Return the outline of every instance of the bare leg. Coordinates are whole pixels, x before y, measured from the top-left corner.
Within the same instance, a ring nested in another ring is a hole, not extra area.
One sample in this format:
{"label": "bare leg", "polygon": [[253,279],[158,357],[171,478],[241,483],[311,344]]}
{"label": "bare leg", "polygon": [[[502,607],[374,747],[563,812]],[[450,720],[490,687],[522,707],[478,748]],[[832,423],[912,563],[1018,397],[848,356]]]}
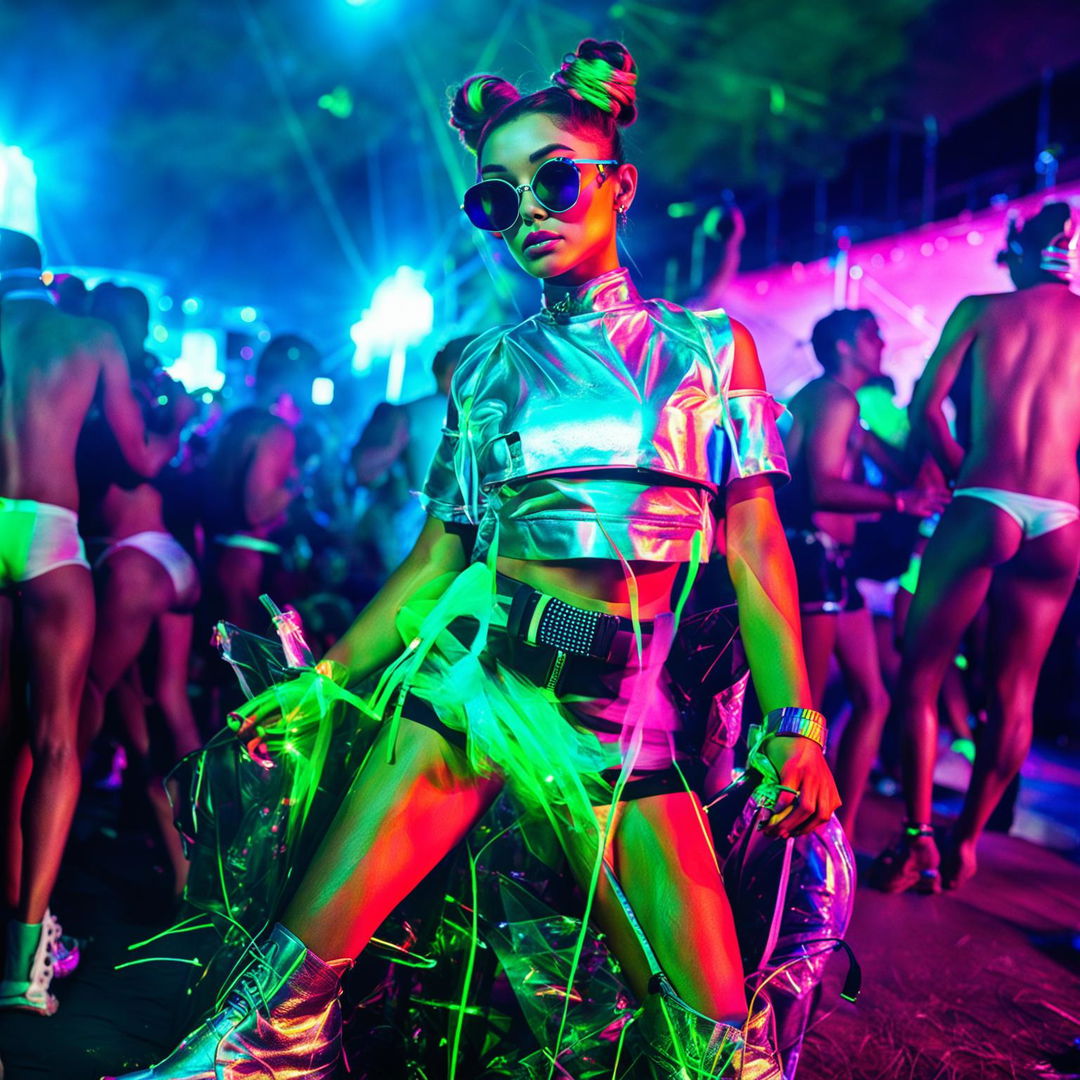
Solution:
{"label": "bare leg", "polygon": [[76,746],[79,704],[88,665],[94,629],[94,600],[90,573],[80,566],[63,566],[24,583],[21,588],[30,661],[32,770],[21,813],[23,845],[22,878],[15,917],[23,923],[41,923],[57,876],[81,783]]}
{"label": "bare leg", "polygon": [[188,672],[194,626],[194,616],[190,614],[166,612],[157,619],[159,642],[156,671],[155,698],[163,714],[172,739],[175,757],[179,759],[199,748],[202,742],[195,721],[188,694]]}
{"label": "bare leg", "polygon": [[81,711],[79,737],[80,757],[84,757],[103,725],[105,698],[135,661],[144,645],[154,620],[174,602],[175,591],[167,572],[155,559],[138,550],[123,548],[111,555],[105,565],[106,580],[100,596],[97,632],[94,637],[92,656]]}
{"label": "bare leg", "polygon": [[949,728],[955,738],[971,740],[972,734],[968,719],[972,712],[969,701],[963,674],[954,664],[945,671],[940,699],[940,705]]}
{"label": "bare leg", "polygon": [[1071,593],[1080,563],[1080,522],[1025,543],[1015,559],[995,573],[990,593],[990,620],[987,664],[990,695],[987,729],[978,748],[970,785],[954,833],[957,849],[950,856],[944,877],[947,887],[960,884],[975,872],[975,846],[990,816],[1026,758],[1032,737],[1032,712],[1039,673]]}
{"label": "bare leg", "polygon": [[909,821],[929,823],[932,806],[932,784],[937,732],[937,702],[945,675],[954,661],[964,633],[985,600],[995,567],[1010,558],[1020,545],[1020,529],[1010,516],[983,500],[962,496],[949,505],[925,552],[918,586],[906,624],[900,681],[898,687],[898,707],[904,726],[904,786]]}
{"label": "bare leg", "polygon": [[269,620],[257,600],[260,594],[264,564],[263,553],[247,549],[217,546],[214,573],[224,604],[223,618],[245,630],[259,632]]}
{"label": "bare leg", "polygon": [[385,918],[467,833],[501,790],[501,780],[473,776],[462,754],[434,730],[407,721],[399,733],[394,764],[386,763],[386,730],[377,740],[368,760],[353,783],[297,893],[281,921],[315,953],[326,960],[356,957]]}
{"label": "bare leg", "polygon": [[900,655],[896,645],[897,639],[894,618],[888,615],[873,615],[874,632],[881,672],[887,691],[891,694],[896,684],[900,663]]}
{"label": "bare leg", "polygon": [[[683,792],[620,803],[608,857],[638,921],[662,968],[678,994],[694,1008],[711,1018],[741,1024],[747,1013],[742,964],[731,911],[698,797]],[[594,921],[603,930],[637,998],[647,1000],[650,971],[643,952],[623,910],[604,875],[600,876],[593,912]],[[582,829],[580,845],[568,853],[575,874],[584,889],[588,885],[596,855],[595,836]]]}
{"label": "bare leg", "polygon": [[837,616],[833,614],[801,614],[802,640],[806,662],[811,694],[815,707],[820,709],[824,696],[828,679],[829,661],[834,651],[837,633]]}
{"label": "bare leg", "polygon": [[134,758],[141,765],[137,772],[144,781],[146,795],[150,805],[174,873],[174,891],[178,895],[182,892],[187,879],[189,865],[184,855],[180,837],[173,823],[173,813],[163,779],[152,764],[150,731],[147,723],[146,700],[137,664],[133,666],[113,690],[113,697],[122,718],[127,740]]}
{"label": "bare leg", "polygon": [[852,704],[852,711],[836,753],[835,778],[843,804],[836,816],[853,838],[858,811],[877,752],[890,706],[889,696],[883,683],[872,617],[868,609],[854,612],[844,612],[835,617],[837,625],[836,642],[837,654]]}
{"label": "bare leg", "polygon": [[20,818],[25,789],[29,779],[31,759],[29,751],[24,703],[24,672],[14,673],[14,611],[12,597],[0,593],[0,811],[3,815],[0,863],[4,891],[2,901],[7,909],[13,910],[17,905],[21,876],[22,842]]}

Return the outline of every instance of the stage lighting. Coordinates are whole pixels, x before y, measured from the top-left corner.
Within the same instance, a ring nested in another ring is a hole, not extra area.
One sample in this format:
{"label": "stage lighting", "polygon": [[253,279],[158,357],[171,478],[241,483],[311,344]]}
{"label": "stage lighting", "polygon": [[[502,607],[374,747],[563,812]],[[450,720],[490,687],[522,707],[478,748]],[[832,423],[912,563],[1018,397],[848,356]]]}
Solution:
{"label": "stage lighting", "polygon": [[314,405],[319,405],[323,406],[332,404],[334,399],[335,389],[335,385],[332,379],[325,377],[318,377],[313,380],[311,388],[311,400]]}
{"label": "stage lighting", "polygon": [[372,297],[371,305],[349,331],[356,348],[353,361],[354,370],[361,372],[369,369],[374,355],[390,355],[387,395],[388,400],[395,401],[400,393],[404,375],[405,351],[409,346],[417,344],[431,333],[434,317],[434,299],[424,284],[424,273],[402,265],[396,272],[378,285]]}
{"label": "stage lighting", "polygon": [[257,311],[254,307],[246,306],[240,309],[239,316],[241,321],[248,324],[255,322],[258,317]]}
{"label": "stage lighting", "polygon": [[218,365],[218,359],[221,352],[220,334],[214,331],[202,329],[185,331],[181,336],[181,357],[166,370],[189,390],[204,388],[218,390],[224,385],[225,375]]}
{"label": "stage lighting", "polygon": [[432,295],[424,286],[425,277],[423,273],[407,266],[401,266],[392,276],[384,280],[375,290],[367,317],[374,323],[376,340],[391,348],[396,345],[412,345],[418,343],[432,331],[435,304]]}
{"label": "stage lighting", "polygon": [[40,240],[36,198],[37,180],[32,161],[24,153],[19,146],[0,146],[0,226],[18,231]]}

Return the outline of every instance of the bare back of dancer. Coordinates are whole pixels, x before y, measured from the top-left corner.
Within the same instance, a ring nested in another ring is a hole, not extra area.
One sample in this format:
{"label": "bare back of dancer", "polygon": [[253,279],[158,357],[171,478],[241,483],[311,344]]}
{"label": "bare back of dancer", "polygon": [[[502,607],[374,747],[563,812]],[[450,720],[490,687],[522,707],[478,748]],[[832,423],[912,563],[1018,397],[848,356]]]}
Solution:
{"label": "bare back of dancer", "polygon": [[933,441],[943,467],[956,478],[957,489],[983,485],[1076,504],[1080,494],[1076,457],[1080,434],[1080,299],[1062,282],[1044,282],[1012,293],[970,297],[959,304],[943,334],[940,362],[928,371],[915,401],[915,408],[935,412],[965,359],[972,365],[973,401],[971,445],[966,452],[953,440],[942,436],[943,424],[932,415],[927,417]]}
{"label": "bare back of dancer", "polygon": [[131,391],[127,364],[113,331],[104,323],[65,314],[34,300],[15,300],[5,303],[0,331],[0,356],[4,357],[4,381],[0,396],[0,496],[38,501],[75,510],[79,509],[75,467],[75,449],[81,427],[101,384],[103,412],[129,465],[142,475],[153,475],[161,457],[145,439],[142,419]]}

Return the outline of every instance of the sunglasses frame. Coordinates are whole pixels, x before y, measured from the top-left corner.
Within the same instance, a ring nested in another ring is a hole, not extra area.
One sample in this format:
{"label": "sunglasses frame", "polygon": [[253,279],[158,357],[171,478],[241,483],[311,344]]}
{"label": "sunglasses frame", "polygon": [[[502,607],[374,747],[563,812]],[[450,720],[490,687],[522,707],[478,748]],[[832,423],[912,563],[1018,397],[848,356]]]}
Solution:
{"label": "sunglasses frame", "polygon": [[[580,165],[613,166],[620,164],[616,159],[590,159],[559,157],[552,157],[540,162],[529,183],[516,185],[500,177],[490,177],[480,180],[468,188],[464,194],[460,208],[468,216],[465,206],[469,193],[485,184],[494,183],[503,184],[514,192],[516,200],[515,217],[507,225],[488,227],[478,225],[469,217],[469,222],[482,231],[497,233],[511,228],[519,216],[522,197],[526,190],[530,191],[538,204],[547,211],[554,214],[565,213],[575,206],[581,195],[581,180]],[[578,191],[574,199],[568,206],[558,209],[551,208],[539,198],[533,187],[537,176],[544,167],[554,162],[558,162],[573,165],[578,175]],[[599,172],[601,177],[606,176],[600,168]]]}

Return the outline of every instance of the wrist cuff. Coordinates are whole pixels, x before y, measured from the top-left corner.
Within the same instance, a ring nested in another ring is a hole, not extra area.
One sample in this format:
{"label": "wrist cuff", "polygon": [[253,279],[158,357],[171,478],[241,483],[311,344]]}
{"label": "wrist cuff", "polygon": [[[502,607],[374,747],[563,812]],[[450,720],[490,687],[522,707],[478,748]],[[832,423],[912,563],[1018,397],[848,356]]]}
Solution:
{"label": "wrist cuff", "polygon": [[809,738],[824,750],[827,742],[827,721],[822,714],[812,709],[799,707],[785,707],[770,711],[764,718],[763,726],[767,735],[784,736],[799,736]]}

